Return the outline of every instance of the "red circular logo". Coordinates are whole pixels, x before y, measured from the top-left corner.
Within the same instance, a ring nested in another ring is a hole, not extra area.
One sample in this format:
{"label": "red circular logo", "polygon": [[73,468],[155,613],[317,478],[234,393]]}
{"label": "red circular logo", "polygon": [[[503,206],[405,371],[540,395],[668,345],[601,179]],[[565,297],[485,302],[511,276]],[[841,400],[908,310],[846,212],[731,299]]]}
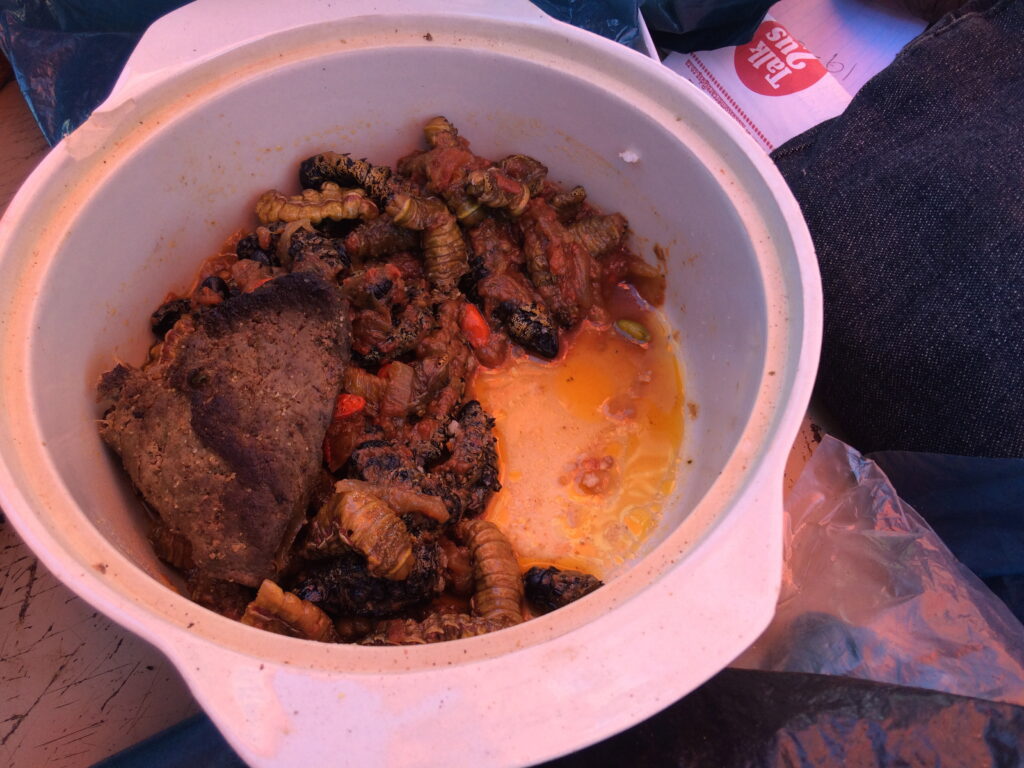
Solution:
{"label": "red circular logo", "polygon": [[819,60],[791,35],[785,27],[774,21],[765,21],[759,27],[750,43],[735,48],[735,67],[741,82],[752,91],[765,96],[784,96],[803,90],[815,84],[826,74],[826,70]]}

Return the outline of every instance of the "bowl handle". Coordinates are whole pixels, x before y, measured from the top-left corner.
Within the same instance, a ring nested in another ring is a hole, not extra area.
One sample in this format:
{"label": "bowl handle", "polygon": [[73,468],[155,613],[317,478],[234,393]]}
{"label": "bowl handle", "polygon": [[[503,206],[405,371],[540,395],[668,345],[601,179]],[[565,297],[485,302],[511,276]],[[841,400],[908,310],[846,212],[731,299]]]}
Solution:
{"label": "bowl handle", "polygon": [[311,25],[365,16],[400,16],[406,19],[417,14],[456,16],[476,16],[535,24],[560,24],[527,0],[398,0],[348,1],[325,3],[320,0],[259,0],[196,0],[160,18],[149,27],[128,60],[110,95],[96,111],[111,111],[126,101],[139,86],[168,78],[177,72],[269,35]]}
{"label": "bowl handle", "polygon": [[[338,764],[355,765],[446,765],[454,767],[513,763],[522,751],[509,736],[509,722],[532,722],[539,699],[563,708],[580,707],[584,712],[610,689],[623,698],[623,706],[638,711],[635,721],[648,717],[678,696],[697,687],[758,637],[773,617],[781,577],[782,545],[782,468],[779,462],[767,462],[738,499],[739,508],[698,548],[688,569],[674,571],[649,585],[650,598],[625,602],[616,609],[625,628],[652,622],[651,605],[669,608],[658,616],[660,631],[636,634],[630,652],[645,661],[613,683],[582,679],[569,660],[588,657],[580,639],[521,647],[506,670],[488,659],[401,672],[339,673],[254,658],[181,633],[158,643],[184,677],[200,705],[243,760],[253,766]],[[474,722],[473,736],[467,740],[432,737],[441,711],[449,722]],[[571,718],[559,717],[551,727],[532,723],[539,744],[560,743],[551,730],[566,727]],[[514,672],[544,668],[545,679],[532,680],[531,696],[515,695],[522,683]],[[600,706],[595,706],[592,721],[583,717],[576,725],[589,733],[602,716]],[[691,626],[696,619],[710,628],[706,638],[694,638]],[[691,669],[683,649],[698,650],[702,662]],[[644,695],[660,679],[656,696]],[[481,680],[495,680],[493,692]]]}
{"label": "bowl handle", "polygon": [[235,751],[250,765],[264,765],[289,748],[285,744],[292,729],[292,713],[287,712],[275,688],[274,682],[279,669],[277,665],[188,638],[176,637],[173,643],[162,643],[162,649],[183,677],[197,701]]}

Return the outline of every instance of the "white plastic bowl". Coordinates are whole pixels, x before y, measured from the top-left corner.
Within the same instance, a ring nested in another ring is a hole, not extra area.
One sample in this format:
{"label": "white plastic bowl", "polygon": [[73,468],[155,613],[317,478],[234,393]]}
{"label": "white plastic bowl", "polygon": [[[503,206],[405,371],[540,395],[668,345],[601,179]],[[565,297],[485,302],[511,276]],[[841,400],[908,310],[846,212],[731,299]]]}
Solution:
{"label": "white plastic bowl", "polygon": [[[797,206],[770,161],[712,101],[651,59],[552,20],[527,3],[384,1],[329,8],[310,0],[286,3],[204,0],[161,19],[143,39],[111,96],[86,124],[55,148],[25,184],[0,225],[0,503],[21,535],[51,571],[98,609],[161,648],[178,667],[198,699],[243,758],[253,764],[513,765],[537,762],[584,746],[639,722],[695,688],[738,655],[766,626],[774,610],[781,573],[781,480],[784,463],[810,396],[821,337],[820,289],[812,247]],[[185,286],[201,260],[237,225],[262,189],[292,186],[297,161],[328,147],[389,163],[420,141],[420,125],[435,113],[448,116],[485,156],[521,151],[545,160],[553,178],[584,185],[597,205],[627,214],[644,250],[659,242],[671,252],[666,315],[679,332],[689,398],[700,412],[688,426],[677,492],[645,554],[598,592],[561,611],[490,636],[427,647],[371,648],[314,644],[257,631],[208,612],[170,590],[147,542],[138,502],[97,435],[94,385],[115,356],[138,363],[148,343],[147,317],[169,288]]]}

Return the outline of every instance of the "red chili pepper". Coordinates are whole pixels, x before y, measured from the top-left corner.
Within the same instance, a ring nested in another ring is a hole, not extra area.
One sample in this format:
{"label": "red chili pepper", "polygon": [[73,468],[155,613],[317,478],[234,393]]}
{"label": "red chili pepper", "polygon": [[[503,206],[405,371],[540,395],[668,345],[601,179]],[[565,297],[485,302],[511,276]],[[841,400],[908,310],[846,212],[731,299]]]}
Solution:
{"label": "red chili pepper", "polygon": [[366,406],[366,400],[362,396],[343,393],[338,396],[333,413],[333,420],[339,420],[359,412]]}
{"label": "red chili pepper", "polygon": [[254,291],[258,288],[270,281],[274,279],[273,277],[268,277],[255,281],[248,286],[246,293],[250,293]]}
{"label": "red chili pepper", "polygon": [[491,331],[486,321],[478,309],[472,304],[467,303],[463,307],[460,326],[462,331],[472,346],[477,349],[484,347],[488,342]]}

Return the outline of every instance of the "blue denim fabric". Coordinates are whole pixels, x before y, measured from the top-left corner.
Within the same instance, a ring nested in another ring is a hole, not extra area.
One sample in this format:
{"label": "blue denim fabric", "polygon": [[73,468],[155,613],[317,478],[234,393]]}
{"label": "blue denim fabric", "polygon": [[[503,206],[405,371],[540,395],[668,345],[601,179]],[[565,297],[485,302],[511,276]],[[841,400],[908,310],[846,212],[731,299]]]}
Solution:
{"label": "blue denim fabric", "polygon": [[889,67],[864,86],[844,113],[777,148],[773,156],[801,205],[816,246],[823,278],[825,318],[823,354],[816,395],[850,442],[862,451],[903,450],[990,457],[1024,457],[1024,3],[1020,0],[979,0],[948,16],[909,44]]}

